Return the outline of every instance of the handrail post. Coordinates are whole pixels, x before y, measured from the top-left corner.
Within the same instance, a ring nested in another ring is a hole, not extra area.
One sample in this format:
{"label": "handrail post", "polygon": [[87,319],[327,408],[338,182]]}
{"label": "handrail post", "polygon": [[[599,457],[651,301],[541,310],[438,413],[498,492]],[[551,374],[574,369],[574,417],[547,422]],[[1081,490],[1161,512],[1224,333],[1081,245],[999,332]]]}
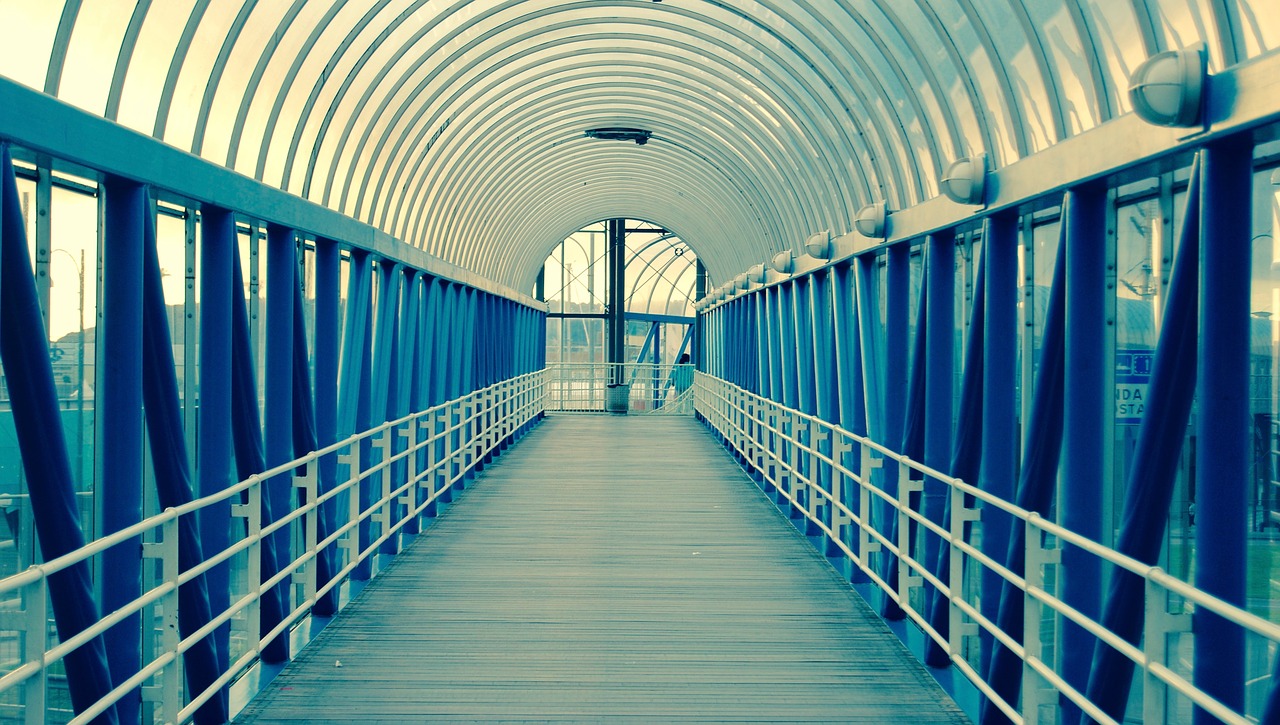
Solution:
{"label": "handrail post", "polygon": [[340,466],[346,466],[348,473],[348,482],[355,481],[347,490],[347,522],[354,525],[338,539],[341,547],[347,551],[347,565],[356,563],[360,557],[359,527],[358,523],[361,511],[360,492],[361,487],[360,482],[363,473],[360,469],[359,441],[347,446],[344,452],[338,454]]}
{"label": "handrail post", "polygon": [[418,444],[421,422],[421,417],[415,416],[408,422],[407,427],[402,433],[406,440],[406,487],[400,499],[399,503],[404,506],[405,516],[416,518],[419,485],[418,478],[419,469],[418,462]]}
{"label": "handrail post", "polygon": [[922,578],[912,565],[916,562],[911,552],[912,546],[912,520],[909,515],[911,495],[923,491],[923,481],[911,478],[910,459],[904,458],[897,462],[898,470],[897,533],[898,560],[897,575],[897,591],[899,598],[899,605],[904,611],[910,608],[910,594],[913,589],[922,585]]}
{"label": "handrail post", "polygon": [[429,517],[434,516],[436,507],[435,499],[437,488],[439,462],[437,456],[438,420],[438,410],[432,409],[427,412],[425,419],[427,430],[427,437],[425,442],[426,454],[426,465],[425,474],[418,485],[426,489],[426,501],[428,502],[424,508],[424,514]]}
{"label": "handrail post", "polygon": [[851,449],[851,444],[844,433],[834,428],[829,431],[831,438],[830,490],[831,498],[828,502],[827,526],[830,532],[826,553],[830,556],[844,556],[843,550],[835,544],[847,542],[845,528],[850,525],[852,520],[845,511],[848,505],[846,490],[846,478],[843,467],[844,457]]}
{"label": "handrail post", "polygon": [[861,463],[859,477],[856,481],[859,488],[858,499],[859,503],[858,514],[860,521],[858,529],[859,551],[861,561],[855,563],[868,572],[872,571],[870,556],[883,550],[881,541],[871,536],[872,522],[872,501],[871,488],[872,470],[883,467],[883,458],[873,455],[871,447],[863,443],[861,447]]}
{"label": "handrail post", "polygon": [[293,484],[295,489],[300,489],[303,494],[304,506],[310,508],[303,519],[304,550],[306,561],[300,570],[294,572],[294,583],[302,586],[302,601],[314,602],[318,586],[318,521],[320,514],[320,508],[316,503],[318,495],[318,459],[314,459],[307,463],[303,474],[294,478]]}
{"label": "handrail post", "polygon": [[261,614],[261,587],[262,581],[261,558],[261,513],[262,489],[261,481],[256,474],[250,478],[250,485],[246,490],[246,503],[232,505],[232,515],[246,519],[246,540],[250,542],[246,549],[246,591],[253,596],[246,608],[246,621],[255,652],[262,652],[262,645],[259,629]]}
{"label": "handrail post", "polygon": [[43,657],[48,648],[48,612],[47,579],[42,576],[24,587],[24,610],[23,661],[37,664],[37,670],[26,682],[24,687],[25,721],[28,725],[42,725],[46,720],[46,669],[43,665]]}
{"label": "handrail post", "polygon": [[981,509],[969,506],[965,494],[959,487],[952,485],[950,489],[950,515],[949,576],[948,584],[950,596],[948,602],[949,607],[948,654],[953,658],[961,655],[963,651],[963,641],[965,637],[977,635],[978,629],[976,623],[964,623],[964,616],[958,602],[964,602],[964,555],[956,543],[963,542],[967,524],[981,519]]}
{"label": "handrail post", "polygon": [[1038,725],[1041,705],[1054,705],[1056,698],[1055,690],[1041,688],[1042,678],[1032,665],[1032,661],[1042,661],[1043,643],[1041,633],[1042,603],[1031,593],[1035,590],[1043,591],[1045,581],[1043,566],[1060,562],[1061,549],[1047,548],[1042,544],[1042,532],[1038,525],[1041,518],[1036,512],[1029,512],[1025,524],[1023,650],[1022,713],[1025,725]]}
{"label": "handrail post", "polygon": [[179,595],[178,586],[180,574],[178,525],[178,517],[174,516],[160,524],[161,541],[146,546],[157,548],[161,561],[162,579],[173,588],[160,600],[161,616],[160,650],[174,658],[162,671],[160,701],[163,720],[167,723],[178,722],[178,714],[182,708],[183,686],[180,674],[181,658],[178,650],[181,640],[179,628]]}
{"label": "handrail post", "polygon": [[1152,672],[1152,664],[1167,665],[1168,635],[1192,631],[1192,616],[1184,613],[1169,613],[1167,603],[1168,593],[1165,587],[1154,581],[1154,576],[1163,572],[1157,567],[1152,567],[1145,576],[1145,610],[1143,648],[1145,657],[1143,683],[1143,722],[1164,723],[1166,718],[1168,685]]}
{"label": "handrail post", "polygon": [[390,461],[392,448],[391,442],[394,434],[394,427],[379,431],[373,438],[372,444],[379,454],[379,461],[381,468],[379,472],[380,488],[379,500],[380,504],[376,512],[371,515],[371,522],[376,523],[381,527],[380,536],[387,536],[392,524],[391,500],[392,482]]}

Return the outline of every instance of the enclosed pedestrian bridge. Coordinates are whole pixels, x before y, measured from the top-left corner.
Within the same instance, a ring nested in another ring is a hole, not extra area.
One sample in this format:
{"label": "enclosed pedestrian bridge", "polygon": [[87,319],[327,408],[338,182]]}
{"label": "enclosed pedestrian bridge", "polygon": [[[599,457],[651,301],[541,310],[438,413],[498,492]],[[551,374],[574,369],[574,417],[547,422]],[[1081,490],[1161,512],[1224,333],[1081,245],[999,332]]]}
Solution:
{"label": "enclosed pedestrian bridge", "polygon": [[699,0],[164,0],[0,0],[0,722],[142,723],[436,721],[1280,723],[1280,43],[1280,7],[1272,0],[893,0],[706,2]]}

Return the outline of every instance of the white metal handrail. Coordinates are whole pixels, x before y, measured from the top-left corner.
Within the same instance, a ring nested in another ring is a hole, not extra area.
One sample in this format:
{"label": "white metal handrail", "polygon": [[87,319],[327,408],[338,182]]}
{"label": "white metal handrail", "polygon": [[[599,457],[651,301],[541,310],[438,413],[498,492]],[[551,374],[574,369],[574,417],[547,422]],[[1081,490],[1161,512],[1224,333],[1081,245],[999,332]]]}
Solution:
{"label": "white metal handrail", "polygon": [[[964,595],[965,560],[987,568],[1024,593],[1026,622],[1038,622],[1041,606],[1079,625],[1135,663],[1137,671],[1144,673],[1144,722],[1165,722],[1165,696],[1175,692],[1223,721],[1243,725],[1254,721],[1222,704],[1167,665],[1165,635],[1189,629],[1189,615],[1166,612],[1168,596],[1173,594],[1275,644],[1280,644],[1280,626],[1204,592],[1156,567],[1143,563],[964,482],[923,465],[876,442],[814,416],[784,406],[718,378],[698,372],[694,385],[696,412],[789,503],[814,525],[931,639],[942,647],[958,670],[1015,723],[1036,723],[1040,705],[1056,703],[1060,693],[1099,723],[1116,722],[1065,681],[1052,662],[1039,659],[1043,644],[1038,626],[1026,628],[1022,645],[987,618]],[[1146,581],[1145,634],[1141,648],[1133,645],[1092,618],[1077,611],[1044,587],[1043,565],[1057,562],[1064,542]],[[962,637],[975,633],[978,626],[1023,660],[1024,671],[1036,673],[1050,689],[1024,681],[1021,703],[1004,701],[966,660],[962,648]],[[1026,531],[1025,576],[1019,576],[983,553],[966,538],[965,523],[981,519],[982,509],[965,501],[967,496],[1020,520]],[[935,578],[927,564],[913,557],[909,531],[911,523],[950,546],[951,565],[948,582]],[[924,476],[948,486],[952,517],[944,528],[910,506],[910,494],[920,490]],[[951,606],[949,636],[943,637],[911,602],[911,592],[927,581],[945,597]],[[880,468],[886,476],[897,476],[898,493],[892,496],[872,481],[873,475],[854,474],[844,463],[846,454],[856,457],[864,474]],[[874,527],[871,502],[888,503],[897,522],[896,541]],[[886,582],[869,558],[878,551],[896,555],[900,569],[899,582]],[[856,513],[842,493],[844,482],[855,483]],[[1044,546],[1042,534],[1053,538],[1057,546]]]}
{"label": "white metal handrail", "polygon": [[[64,555],[0,580],[0,596],[20,594],[24,610],[6,613],[22,621],[24,652],[21,664],[0,677],[0,695],[22,686],[28,722],[43,722],[47,671],[69,653],[136,613],[158,607],[161,646],[139,672],[69,722],[87,723],[131,691],[158,677],[160,715],[165,722],[183,722],[256,661],[264,646],[299,623],[322,596],[341,584],[388,540],[425,511],[519,429],[545,411],[546,371],[537,371],[500,382],[457,399],[384,423],[237,483],[217,493],[165,511]],[[47,577],[139,536],[143,539],[145,554],[161,560],[162,581],[68,640],[48,648]],[[179,665],[183,653],[243,612],[248,612],[254,633],[261,596],[286,580],[303,588],[303,595],[290,597],[291,610],[280,624],[254,641],[210,687],[184,700]],[[247,591],[199,630],[180,640],[178,632],[178,588],[241,553],[247,553]],[[185,572],[179,571],[178,519],[230,499],[234,516],[246,520],[245,535]],[[297,555],[270,579],[262,580],[258,556],[263,538],[296,525],[304,543]],[[264,527],[261,520],[262,484],[282,476],[289,476],[306,501]],[[317,462],[326,455],[336,455],[351,474],[330,491],[318,495]],[[317,537],[320,506],[346,495],[346,521],[322,540]],[[328,583],[317,582],[318,553],[335,543],[346,553],[346,562]],[[381,479],[380,497],[366,508],[361,508],[360,484]],[[379,535],[364,549],[359,546],[359,527],[368,521],[381,524]],[[366,440],[383,453],[378,460],[362,470],[360,448]],[[398,461],[405,463],[405,479],[393,486],[390,467]],[[404,439],[404,450],[391,454],[391,440]],[[391,513],[403,505],[401,516]]]}

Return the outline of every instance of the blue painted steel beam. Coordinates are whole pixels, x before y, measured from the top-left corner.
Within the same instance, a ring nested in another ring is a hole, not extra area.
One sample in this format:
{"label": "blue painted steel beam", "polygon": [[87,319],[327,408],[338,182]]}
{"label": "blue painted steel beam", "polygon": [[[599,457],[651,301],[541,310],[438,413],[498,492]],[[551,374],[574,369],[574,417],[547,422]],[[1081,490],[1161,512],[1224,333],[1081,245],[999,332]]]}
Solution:
{"label": "blue painted steel beam", "polygon": [[[866,412],[862,357],[859,336],[859,318],[855,290],[857,277],[853,263],[836,266],[833,271],[833,335],[834,371],[838,397],[837,415],[840,426],[859,436],[867,436]],[[862,516],[860,495],[855,481],[846,481],[841,494],[843,501],[856,516]],[[857,476],[862,476],[860,448],[852,445],[844,459],[845,468]],[[851,524],[846,541],[855,556],[861,556],[860,540]],[[849,573],[852,583],[864,583],[870,579],[860,567],[854,566]]]}
{"label": "blue painted steel beam", "polygon": [[[145,188],[132,182],[110,178],[104,186],[103,293],[99,344],[101,365],[98,374],[99,483],[97,497],[102,507],[102,535],[109,535],[140,522],[143,517],[143,436],[142,353],[143,225],[148,206]],[[142,590],[140,537],[103,552],[102,571],[111,573],[110,582],[100,582],[102,609],[111,613],[140,596]],[[113,682],[124,682],[141,668],[141,616],[135,613],[108,631],[105,638]],[[140,714],[141,693],[135,690],[119,700],[116,709],[122,721],[135,722]]]}
{"label": "blue painted steel beam", "polygon": [[[926,239],[927,288],[928,326],[917,330],[917,335],[924,335],[926,353],[923,446],[923,459],[926,466],[945,472],[950,468],[952,449],[952,431],[955,372],[954,352],[957,333],[955,307],[955,280],[956,258],[954,233],[949,229],[931,235]],[[923,486],[922,514],[931,521],[943,526],[949,490],[945,483],[926,476]],[[940,539],[930,532],[924,531],[923,561],[931,565],[938,561],[942,547]],[[925,601],[934,602],[933,588],[925,583]],[[935,565],[932,572],[939,573]]]}
{"label": "blue painted steel beam", "polygon": [[[317,239],[315,243],[315,321],[313,362],[315,414],[317,445],[322,448],[338,442],[337,407],[339,379],[340,339],[339,335],[341,258],[338,244],[326,239]],[[338,480],[337,454],[328,454],[318,461],[317,495],[323,495],[336,488]],[[318,599],[313,611],[320,616],[331,616],[337,612],[339,588],[335,587]],[[338,502],[332,499],[322,505],[321,518],[330,532],[337,530]],[[334,572],[340,569],[338,548],[335,544],[325,549],[322,560],[329,563],[320,570]],[[329,580],[328,576],[318,579],[318,586],[324,586]]]}
{"label": "blue painted steel beam", "polygon": [[[215,494],[234,484],[232,437],[232,335],[231,331],[233,246],[237,243],[234,214],[222,209],[207,207],[201,210],[200,320],[198,361],[200,373],[198,421],[198,496],[203,497]],[[226,500],[201,509],[199,523],[204,551],[221,552],[229,546],[231,538],[231,502]],[[207,574],[211,611],[222,612],[230,605],[229,563],[214,566]],[[218,628],[215,638],[219,669],[225,671],[229,665],[230,623]]]}
{"label": "blue painted steel beam", "polygon": [[[1249,133],[1210,144],[1203,152],[1201,204],[1202,234],[1200,277],[1200,346],[1198,372],[1199,401],[1196,470],[1196,587],[1241,608],[1245,607],[1247,560],[1246,524],[1252,459],[1252,423],[1249,412],[1250,350],[1250,310],[1252,141]],[[1244,630],[1202,607],[1193,614],[1196,640],[1194,683],[1225,705],[1240,712],[1244,704],[1245,660]],[[1217,721],[1198,708],[1193,719],[1198,724]]]}
{"label": "blue painted steel beam", "polygon": [[[1062,458],[1062,521],[1065,528],[1099,542],[1103,537],[1103,433],[1107,419],[1108,398],[1104,389],[1105,364],[1100,343],[1107,331],[1104,303],[1106,293],[1106,220],[1107,196],[1105,188],[1089,186],[1068,191],[1064,204],[1067,249],[1064,400]],[[1098,557],[1067,544],[1062,553],[1062,596],[1067,605],[1096,620],[1101,613],[1102,567]],[[1061,634],[1064,679],[1079,691],[1086,689],[1095,640],[1084,628],[1064,619]],[[1080,715],[1077,708],[1064,699],[1063,716],[1069,723]]]}
{"label": "blue painted steel beam", "polygon": [[[981,489],[1004,500],[1014,499],[1018,449],[1016,444],[1017,412],[1016,388],[1009,382],[1015,379],[1017,366],[1018,244],[1018,214],[1005,212],[987,218],[984,228],[985,302],[985,333],[983,339],[983,380]],[[1007,554],[1012,524],[1009,516],[992,507],[983,507],[981,552],[997,562]],[[981,613],[991,622],[998,617],[1000,590],[1004,580],[990,568],[984,567],[981,580]],[[981,672],[988,672],[995,639],[983,628],[980,633],[981,653]]]}
{"label": "blue painted steel beam", "polygon": [[[294,316],[296,243],[293,229],[270,226],[267,235],[267,279],[266,326],[270,333],[264,336],[264,461],[268,469],[293,460],[293,328]],[[264,497],[270,497],[270,516],[263,519],[264,527],[285,516],[292,510],[294,494],[292,477],[290,473],[274,477],[264,483]],[[292,526],[279,529],[273,536],[278,570],[282,571],[292,560]],[[279,650],[272,654],[274,662],[289,658],[288,637],[279,637]],[[290,585],[288,579],[277,586],[281,600],[286,603],[286,612],[290,607]],[[264,626],[275,627],[280,621],[264,621]]]}

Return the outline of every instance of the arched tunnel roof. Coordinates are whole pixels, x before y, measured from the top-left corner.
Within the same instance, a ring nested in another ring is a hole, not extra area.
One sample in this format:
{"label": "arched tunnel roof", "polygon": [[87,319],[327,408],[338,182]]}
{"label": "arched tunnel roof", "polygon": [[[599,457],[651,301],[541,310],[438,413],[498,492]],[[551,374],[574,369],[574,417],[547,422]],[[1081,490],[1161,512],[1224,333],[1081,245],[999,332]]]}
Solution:
{"label": "arched tunnel roof", "polygon": [[[596,219],[620,216],[651,220],[677,232],[692,245],[713,275],[723,280],[820,230],[849,231],[856,210],[877,200],[901,210],[937,195],[941,171],[954,159],[984,151],[998,168],[1128,112],[1127,77],[1140,62],[1157,51],[1205,43],[1211,68],[1227,68],[1280,46],[1280,11],[1268,0],[1228,3],[1206,0],[1037,1],[1033,0],[816,0],[723,2],[703,0],[140,0],[0,0],[8,40],[0,46],[0,74],[220,164],[348,214],[443,259],[525,291],[554,243]],[[649,130],[647,144],[587,138],[595,127]]]}

